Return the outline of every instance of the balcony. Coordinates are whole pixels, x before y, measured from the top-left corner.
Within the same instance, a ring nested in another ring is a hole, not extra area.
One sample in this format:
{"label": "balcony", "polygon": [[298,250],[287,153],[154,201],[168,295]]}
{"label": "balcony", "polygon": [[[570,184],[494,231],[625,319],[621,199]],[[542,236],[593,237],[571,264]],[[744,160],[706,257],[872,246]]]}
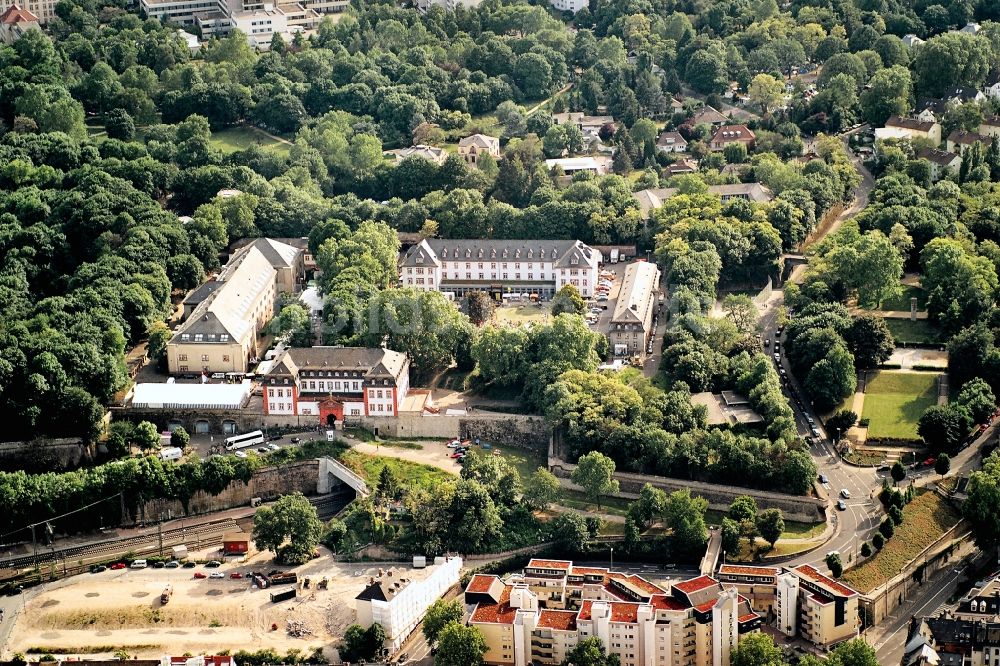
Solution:
{"label": "balcony", "polygon": [[532,647],[551,650],[553,644],[552,641],[544,641],[533,639],[531,642]]}

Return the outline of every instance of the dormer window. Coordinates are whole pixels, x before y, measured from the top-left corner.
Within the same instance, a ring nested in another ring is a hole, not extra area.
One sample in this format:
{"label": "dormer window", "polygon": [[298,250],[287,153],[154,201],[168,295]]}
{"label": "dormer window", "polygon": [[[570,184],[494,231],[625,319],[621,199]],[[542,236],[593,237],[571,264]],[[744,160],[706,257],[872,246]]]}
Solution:
{"label": "dormer window", "polygon": [[190,338],[190,334],[185,333],[181,335],[181,340],[184,341],[188,341]]}
{"label": "dormer window", "polygon": [[505,259],[506,259],[508,254],[508,250],[505,248],[502,253],[502,257]]}
{"label": "dormer window", "polygon": [[478,257],[481,258],[482,258],[484,253],[482,248],[480,248],[478,252]]}
{"label": "dormer window", "polygon": [[471,258],[471,249],[467,249],[466,252],[466,258]]}
{"label": "dormer window", "polygon": [[527,258],[530,259],[534,258],[533,257],[533,250],[529,249],[527,254]]}
{"label": "dormer window", "polygon": [[227,334],[220,334],[220,341],[223,342],[227,342],[229,339],[229,335]]}
{"label": "dormer window", "polygon": [[442,252],[442,256],[443,258],[447,258],[448,256],[448,252],[446,248],[444,248]]}
{"label": "dormer window", "polygon": [[202,342],[203,340],[203,334],[195,334],[194,339],[195,342]]}

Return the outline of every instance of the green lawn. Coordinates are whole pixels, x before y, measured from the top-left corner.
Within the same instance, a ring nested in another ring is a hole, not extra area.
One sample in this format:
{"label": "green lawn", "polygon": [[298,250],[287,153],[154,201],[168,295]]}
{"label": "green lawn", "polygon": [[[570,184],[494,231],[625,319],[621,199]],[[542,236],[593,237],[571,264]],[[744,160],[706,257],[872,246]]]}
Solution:
{"label": "green lawn", "polygon": [[862,417],[870,419],[868,437],[881,438],[917,439],[917,422],[925,410],[937,402],[936,373],[920,372],[895,372],[881,371],[867,386]]}
{"label": "green lawn", "polygon": [[438,468],[389,457],[371,456],[352,450],[347,450],[340,457],[340,461],[346,466],[364,478],[370,484],[376,483],[383,467],[389,467],[403,486],[428,490],[443,483],[448,483],[454,481],[456,477]]}
{"label": "green lawn", "polygon": [[901,295],[893,299],[888,300],[882,304],[881,310],[886,311],[896,310],[899,311],[910,311],[910,299],[914,297],[917,298],[917,310],[925,310],[927,297],[926,292],[920,287],[909,285],[904,285]]}
{"label": "green lawn", "polygon": [[948,503],[935,492],[923,491],[914,500],[903,508],[904,523],[896,527],[893,537],[889,539],[883,549],[866,561],[846,572],[843,577],[843,581],[862,592],[868,592],[898,575],[913,558],[959,521],[959,515]]}
{"label": "green lawn", "polygon": [[927,320],[917,320],[886,318],[885,321],[897,344],[905,342],[914,343],[933,343],[942,341],[941,333]]}
{"label": "green lawn", "polygon": [[253,145],[257,145],[265,149],[270,150],[283,156],[287,156],[289,152],[289,145],[275,140],[257,128],[250,126],[244,126],[225,129],[212,133],[211,142],[213,146],[226,153],[230,153],[246,149]]}
{"label": "green lawn", "polygon": [[505,324],[520,325],[527,322],[538,323],[544,322],[549,317],[550,311],[548,305],[530,304],[514,305],[500,307],[495,310],[494,314],[494,318],[497,323],[501,325]]}

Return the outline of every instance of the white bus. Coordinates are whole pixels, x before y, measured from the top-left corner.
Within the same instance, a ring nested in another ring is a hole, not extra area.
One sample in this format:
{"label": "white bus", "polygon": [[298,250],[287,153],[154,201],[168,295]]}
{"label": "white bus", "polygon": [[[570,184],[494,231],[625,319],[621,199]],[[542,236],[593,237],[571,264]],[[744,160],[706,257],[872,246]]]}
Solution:
{"label": "white bus", "polygon": [[265,441],[263,433],[259,430],[255,430],[247,433],[230,437],[225,440],[225,447],[227,451],[234,451],[253,446],[263,445]]}

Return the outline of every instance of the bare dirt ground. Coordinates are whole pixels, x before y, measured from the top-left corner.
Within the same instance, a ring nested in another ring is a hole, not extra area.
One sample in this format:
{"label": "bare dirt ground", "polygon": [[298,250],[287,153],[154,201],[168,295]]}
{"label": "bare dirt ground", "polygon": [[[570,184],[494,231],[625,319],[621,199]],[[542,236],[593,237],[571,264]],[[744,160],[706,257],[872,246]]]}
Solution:
{"label": "bare dirt ground", "polygon": [[[338,563],[327,555],[296,569],[300,578],[311,577],[314,589],[299,589],[297,598],[272,605],[268,593],[288,589],[287,584],[264,590],[253,589],[248,579],[229,579],[232,571],[271,570],[270,555],[262,554],[241,565],[218,568],[122,570],[75,577],[26,592],[24,612],[9,620],[15,623],[4,652],[54,651],[109,656],[120,647],[137,657],[158,657],[163,654],[202,653],[272,648],[283,654],[292,648],[307,652],[320,647],[332,658],[335,645],[356,617],[354,597],[363,590],[366,580],[388,564],[371,565]],[[286,632],[288,621],[303,623],[311,634],[296,639]],[[208,573],[221,570],[226,579],[194,579],[194,572]],[[173,586],[173,595],[167,605],[160,604],[160,594],[168,582]],[[413,570],[407,565],[396,565],[410,576],[418,579],[431,570]],[[314,590],[316,581],[325,576],[329,578],[329,590]]]}

